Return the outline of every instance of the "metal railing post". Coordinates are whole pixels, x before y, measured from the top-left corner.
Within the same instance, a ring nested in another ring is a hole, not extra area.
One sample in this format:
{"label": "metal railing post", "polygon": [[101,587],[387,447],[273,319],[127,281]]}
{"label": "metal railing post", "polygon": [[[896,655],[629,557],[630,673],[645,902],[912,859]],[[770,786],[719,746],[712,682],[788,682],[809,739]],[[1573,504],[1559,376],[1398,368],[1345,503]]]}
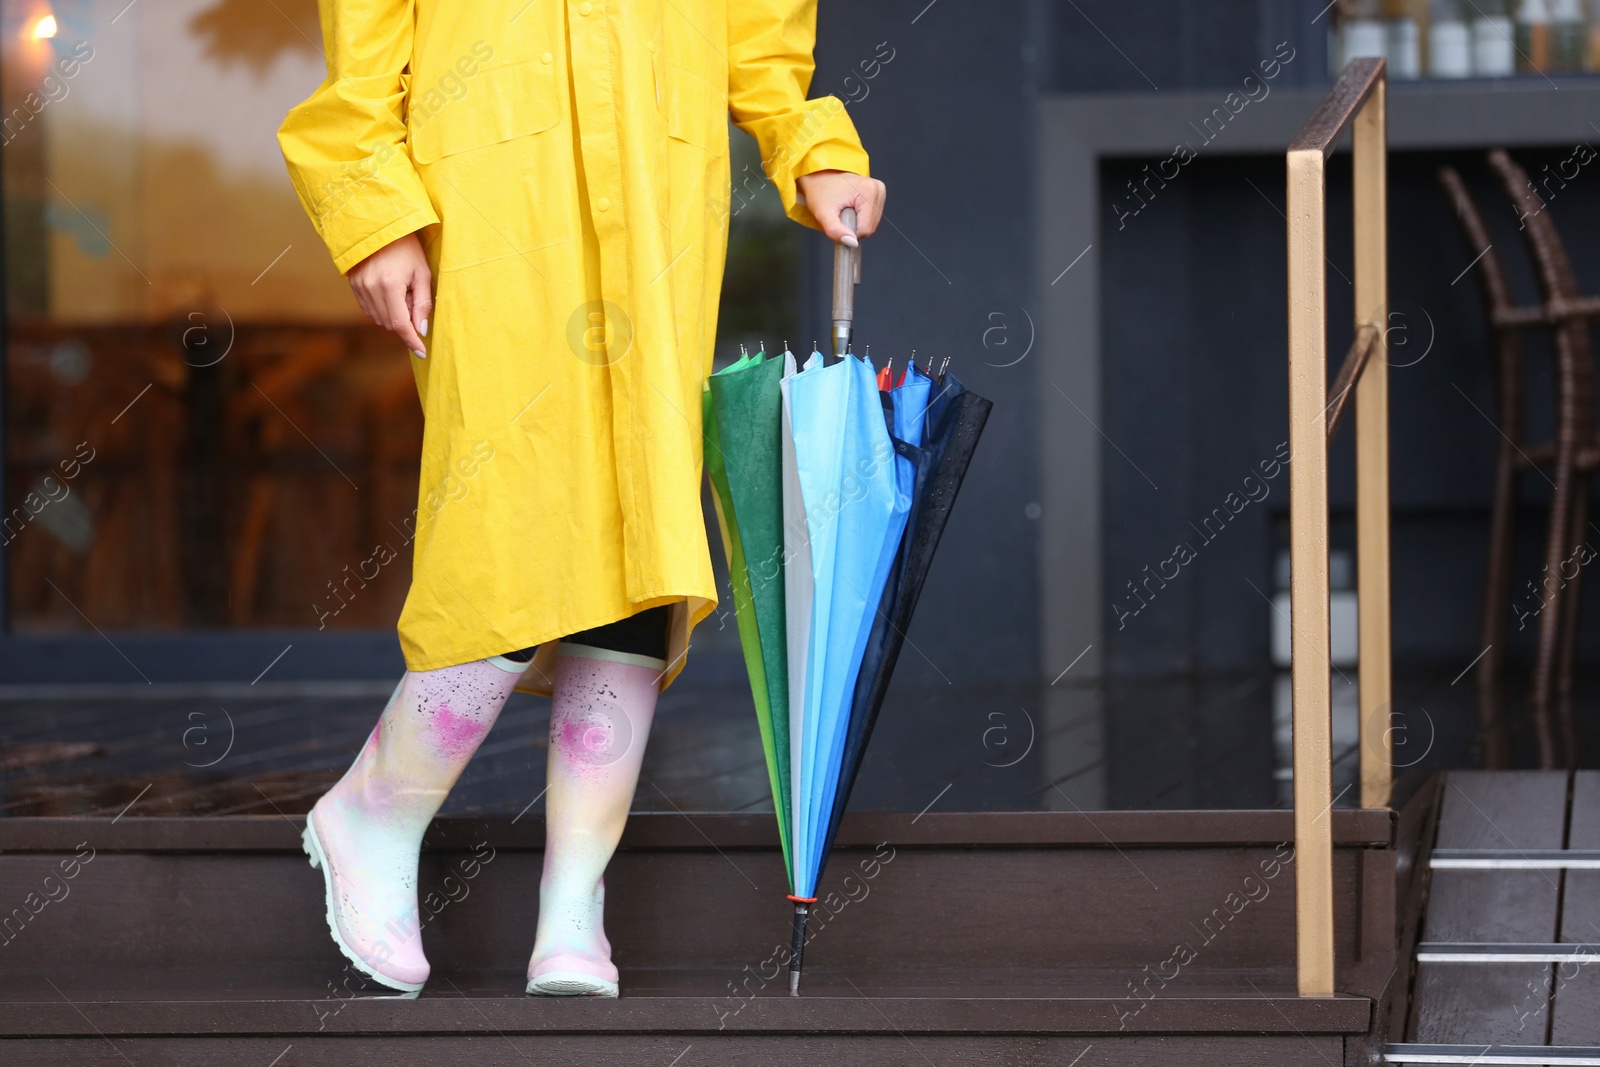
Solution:
{"label": "metal railing post", "polygon": [[1354,300],[1357,331],[1366,325],[1377,328],[1375,347],[1356,386],[1355,412],[1357,503],[1357,538],[1361,805],[1370,809],[1389,805],[1392,770],[1390,718],[1391,695],[1390,584],[1388,450],[1386,171],[1386,82],[1380,78],[1353,123],[1354,231]]}
{"label": "metal railing post", "polygon": [[1331,996],[1334,991],[1331,808],[1331,719],[1327,485],[1324,164],[1323,151],[1300,149],[1288,153],[1288,281],[1291,601],[1295,866],[1298,986],[1301,996]]}
{"label": "metal railing post", "polygon": [[1327,386],[1325,162],[1341,132],[1354,121],[1355,163],[1355,338],[1338,377],[1342,388],[1355,390],[1357,429],[1362,804],[1388,803],[1389,612],[1387,443],[1385,170],[1385,71],[1382,59],[1353,60],[1287,151],[1291,608],[1297,985],[1300,996],[1331,997],[1335,991],[1332,808],[1330,646],[1327,478],[1330,416],[1335,430],[1345,397],[1336,394],[1330,406]]}

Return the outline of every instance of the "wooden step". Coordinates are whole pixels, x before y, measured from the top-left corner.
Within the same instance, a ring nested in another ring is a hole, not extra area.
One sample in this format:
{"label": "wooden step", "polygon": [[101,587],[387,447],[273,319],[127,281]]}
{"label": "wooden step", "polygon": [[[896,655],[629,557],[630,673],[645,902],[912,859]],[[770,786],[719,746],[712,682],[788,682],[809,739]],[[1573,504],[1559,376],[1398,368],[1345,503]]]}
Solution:
{"label": "wooden step", "polygon": [[325,988],[201,990],[177,997],[167,988],[120,993],[56,982],[61,992],[48,1001],[37,992],[0,994],[0,1032],[12,1037],[226,1033],[255,1034],[497,1032],[540,1033],[555,1029],[653,1033],[851,1033],[860,1032],[1037,1034],[1294,1033],[1333,1035],[1365,1033],[1371,1004],[1363,997],[1298,998],[1292,990],[1200,987],[1152,1001],[1143,1012],[1119,1021],[1117,992],[1105,985],[1066,989],[1054,981],[1027,985],[1016,975],[979,971],[934,987],[837,975],[817,978],[800,997],[789,997],[783,979],[742,999],[726,992],[726,973],[663,974],[624,970],[624,995],[614,1000],[528,997],[520,974],[436,976],[418,999],[351,993],[336,997]]}
{"label": "wooden step", "polygon": [[[1094,1064],[1291,1064],[1343,1062],[1349,1042],[1365,1040],[1394,962],[1394,815],[1381,811],[1334,811],[1340,997],[1310,1000],[1294,996],[1292,816],[1289,812],[980,813],[847,815],[819,894],[801,997],[788,997],[780,956],[788,941],[790,908],[772,816],[635,814],[607,876],[607,928],[622,975],[617,1001],[525,998],[522,979],[536,924],[543,818],[439,819],[428,831],[421,874],[425,947],[435,973],[419,999],[368,998],[354,990],[322,919],[322,880],[300,850],[301,817],[0,819],[0,901],[34,903],[0,918],[0,1061],[26,1063],[170,1062],[267,1064],[292,1043],[282,1063],[544,1062],[665,1063],[693,1044],[692,1063],[1070,1063],[1092,1044]],[[804,1053],[771,1041],[809,1034]]]}
{"label": "wooden step", "polygon": [[376,1067],[539,1067],[580,1064],[584,1067],[712,1067],[759,1064],[763,1067],[972,1067],[1210,1067],[1307,1067],[1367,1062],[1345,1059],[1338,1036],[1184,1035],[1101,1038],[1096,1035],[920,1035],[887,1030],[846,1035],[748,1034],[629,1034],[571,1030],[530,1034],[488,1030],[474,1035],[439,1034],[234,1036],[123,1038],[20,1039],[0,1042],[0,1055],[22,1067],[123,1067],[159,1064],[165,1067]]}

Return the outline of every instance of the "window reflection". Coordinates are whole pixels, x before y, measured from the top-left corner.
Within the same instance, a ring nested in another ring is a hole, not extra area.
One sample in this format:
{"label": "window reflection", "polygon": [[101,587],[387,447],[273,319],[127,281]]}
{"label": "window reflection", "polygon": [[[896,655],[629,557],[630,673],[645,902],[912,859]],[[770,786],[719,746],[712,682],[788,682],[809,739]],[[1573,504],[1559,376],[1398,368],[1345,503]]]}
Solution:
{"label": "window reflection", "polygon": [[[365,322],[292,192],[275,136],[283,115],[320,81],[324,72],[316,0],[0,0],[0,135],[4,198],[5,382],[5,506],[0,539],[10,565],[7,607],[15,631],[247,627],[389,628],[396,619],[408,585],[422,422],[409,363],[398,343]],[[730,243],[716,353],[723,363],[745,346],[806,343],[793,317],[798,234],[763,175],[755,142],[735,131]]]}
{"label": "window reflection", "polygon": [[[315,0],[57,0],[6,0],[0,17],[6,309],[6,511],[0,530],[10,562],[9,619],[18,631],[237,626],[352,627],[392,625],[409,580],[409,533],[415,502],[420,420],[409,364],[390,338],[366,325],[291,192],[274,135],[283,114],[321,79]],[[357,574],[383,543],[398,557],[375,573]]]}

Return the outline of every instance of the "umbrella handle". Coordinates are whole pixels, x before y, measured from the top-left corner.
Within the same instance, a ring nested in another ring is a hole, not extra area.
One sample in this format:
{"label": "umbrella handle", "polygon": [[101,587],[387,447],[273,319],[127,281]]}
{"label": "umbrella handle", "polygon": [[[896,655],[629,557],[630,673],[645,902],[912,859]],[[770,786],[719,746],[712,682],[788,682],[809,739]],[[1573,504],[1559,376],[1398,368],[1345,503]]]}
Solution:
{"label": "umbrella handle", "polygon": [[[861,251],[859,247],[851,248],[841,243],[835,244],[832,309],[834,356],[844,356],[851,340],[854,312],[854,287],[860,280]],[[854,232],[857,219],[855,209],[847,206],[841,212],[841,221]]]}

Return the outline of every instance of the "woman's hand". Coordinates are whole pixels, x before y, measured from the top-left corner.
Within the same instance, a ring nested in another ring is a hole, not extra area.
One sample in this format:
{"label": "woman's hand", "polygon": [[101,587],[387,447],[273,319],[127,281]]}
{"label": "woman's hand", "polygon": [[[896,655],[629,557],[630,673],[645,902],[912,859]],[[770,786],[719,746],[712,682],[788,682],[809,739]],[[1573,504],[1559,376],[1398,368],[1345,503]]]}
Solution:
{"label": "woman's hand", "polygon": [[[800,176],[796,180],[798,189],[812,215],[829,238],[853,248],[858,246],[857,237],[866,237],[874,232],[881,217],[887,189],[882,181],[849,172],[834,170],[822,170]],[[855,231],[844,225],[840,218],[842,210],[847,207],[854,208],[857,216]]]}
{"label": "woman's hand", "polygon": [[391,242],[350,269],[347,279],[362,311],[373,322],[393,332],[420,358],[427,358],[422,338],[426,336],[433,303],[431,275],[421,241],[415,232]]}

